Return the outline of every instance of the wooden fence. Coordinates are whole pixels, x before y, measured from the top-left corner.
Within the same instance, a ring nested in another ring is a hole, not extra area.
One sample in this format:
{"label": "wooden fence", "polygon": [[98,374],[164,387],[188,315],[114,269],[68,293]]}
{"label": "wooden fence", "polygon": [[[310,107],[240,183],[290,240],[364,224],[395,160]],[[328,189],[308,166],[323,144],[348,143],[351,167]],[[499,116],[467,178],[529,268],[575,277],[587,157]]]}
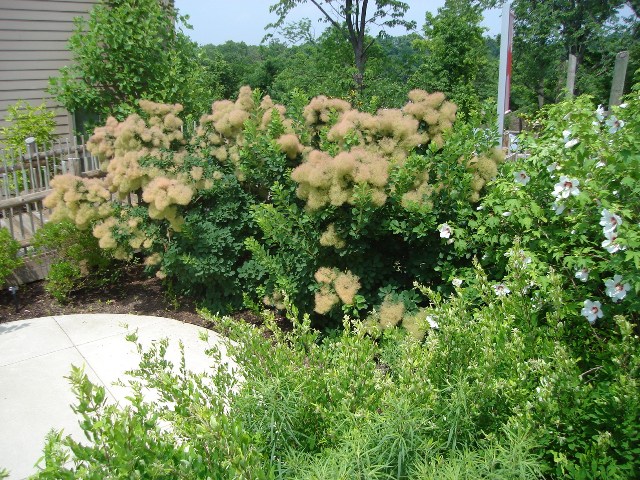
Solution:
{"label": "wooden fence", "polygon": [[18,240],[25,249],[29,246],[33,235],[49,218],[50,210],[43,207],[42,200],[51,192],[50,181],[56,174],[72,173],[78,175],[89,175],[99,173],[99,161],[87,151],[85,139],[81,137],[63,140],[59,139],[47,145],[38,145],[34,142],[26,144],[28,152],[18,155],[6,150],[0,150],[0,226],[8,229],[14,239]]}

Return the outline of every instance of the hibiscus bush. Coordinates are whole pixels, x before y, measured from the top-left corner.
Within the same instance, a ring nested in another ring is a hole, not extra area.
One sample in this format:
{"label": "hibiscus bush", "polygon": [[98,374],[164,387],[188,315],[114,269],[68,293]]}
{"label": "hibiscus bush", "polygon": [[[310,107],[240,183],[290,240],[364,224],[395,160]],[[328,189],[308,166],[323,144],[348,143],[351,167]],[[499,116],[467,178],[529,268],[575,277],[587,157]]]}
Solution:
{"label": "hibiscus bush", "polygon": [[[568,307],[581,314],[589,323],[609,328],[616,314],[628,314],[637,321],[636,312],[640,311],[640,183],[640,157],[637,152],[640,141],[640,103],[635,93],[606,117],[601,107],[596,107],[585,97],[551,106],[544,110],[535,123],[535,129],[518,142],[525,154],[503,165],[472,217],[451,219],[453,238],[460,238],[465,244],[454,243],[454,258],[473,253],[497,282],[504,274],[514,238],[518,238],[526,261],[535,259],[561,276],[572,295]],[[464,277],[464,271],[451,268],[450,275]]]}

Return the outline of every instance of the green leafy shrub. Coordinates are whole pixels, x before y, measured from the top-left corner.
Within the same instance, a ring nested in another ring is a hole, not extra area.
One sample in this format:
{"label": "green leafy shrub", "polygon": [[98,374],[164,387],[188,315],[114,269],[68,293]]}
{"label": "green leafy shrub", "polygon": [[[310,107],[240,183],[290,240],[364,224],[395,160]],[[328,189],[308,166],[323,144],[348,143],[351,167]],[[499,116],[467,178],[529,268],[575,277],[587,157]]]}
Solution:
{"label": "green leafy shrub", "polygon": [[[528,155],[515,161],[504,164],[473,216],[451,220],[455,240],[450,255],[454,259],[471,254],[477,256],[493,278],[500,279],[504,273],[513,239],[518,237],[527,257],[534,258],[553,269],[562,276],[565,285],[573,294],[570,300],[571,308],[578,310],[597,301],[597,317],[588,319],[595,323],[604,314],[606,318],[640,311],[640,276],[639,179],[640,165],[636,154],[640,132],[640,104],[636,91],[622,108],[616,108],[608,118],[585,97],[549,107],[542,112],[535,132],[519,142]],[[464,271],[452,268],[449,275],[464,277]]]}
{"label": "green leafy shrub", "polygon": [[[150,347],[135,374],[132,407],[121,408],[104,405],[104,389],[91,386],[86,377],[76,370],[71,377],[79,404],[75,407],[91,440],[82,445],[57,433],[50,436],[45,450],[46,468],[37,478],[58,478],[79,473],[101,476],[130,476],[151,466],[174,478],[457,478],[464,473],[476,478],[635,478],[639,470],[637,417],[640,413],[638,338],[627,318],[616,316],[609,339],[601,338],[575,311],[559,308],[571,294],[563,286],[561,277],[537,262],[520,262],[518,245],[514,246],[500,290],[478,265],[472,278],[449,299],[426,287],[419,288],[432,304],[421,318],[423,341],[401,329],[390,329],[371,337],[364,322],[345,319],[345,330],[322,335],[311,329],[308,316],[298,323],[295,307],[288,305],[295,329],[285,333],[267,316],[266,321],[273,335],[267,338],[260,329],[216,317],[211,318],[231,336],[225,347],[237,366],[219,363],[213,374],[191,374],[182,362],[175,371],[164,357],[167,341]],[[599,354],[586,361],[572,351],[570,339],[589,340],[589,348]],[[141,394],[148,389],[158,392],[159,401],[147,402]],[[133,441],[123,434],[133,428],[140,432]],[[212,358],[220,363],[220,348],[211,348]],[[61,448],[70,445],[72,456]]]}
{"label": "green leafy shrub", "polygon": [[[182,134],[181,107],[140,101],[141,114],[132,115],[122,122],[111,119],[90,139],[89,148],[99,157],[107,174],[104,179],[84,179],[68,175],[56,177],[52,182],[54,191],[44,202],[55,209],[55,217],[72,219],[80,228],[91,228],[101,247],[113,251],[114,257],[124,259],[141,252],[151,270],[181,293],[200,296],[201,301],[221,311],[236,306],[243,293],[250,304],[260,300],[279,308],[285,296],[305,310],[340,318],[340,307],[357,315],[376,304],[379,290],[386,287],[399,291],[410,289],[414,280],[426,281],[438,277],[430,267],[441,244],[436,230],[441,214],[459,206],[469,209],[483,188],[487,172],[495,171],[500,158],[490,153],[477,159],[464,151],[487,152],[490,145],[487,136],[469,134],[471,128],[452,131],[456,108],[441,94],[412,90],[409,102],[401,109],[383,109],[374,114],[358,111],[344,101],[318,96],[303,107],[300,95],[293,95],[292,116],[284,107],[244,86],[235,101],[217,101],[188,140]],[[316,277],[321,267],[339,271],[336,278],[323,285]],[[114,193],[122,200],[133,194],[138,200],[132,206],[110,198]],[[228,280],[238,276],[247,291],[237,282]]]}
{"label": "green leafy shrub", "polygon": [[56,113],[52,110],[48,110],[45,103],[35,107],[24,101],[19,101],[14,104],[7,107],[7,115],[4,120],[10,125],[0,128],[0,137],[5,148],[10,154],[12,158],[27,153],[27,147],[24,140],[29,137],[33,137],[38,145],[41,145],[52,141],[56,124],[54,119]]}
{"label": "green leafy shrub", "polygon": [[81,230],[68,220],[46,223],[42,228],[36,231],[33,240],[34,247],[40,251],[53,252],[55,259],[51,264],[49,272],[46,279],[45,290],[60,302],[67,302],[71,293],[79,289],[98,287],[113,283],[118,279],[121,273],[122,264],[116,263],[110,255],[99,247],[98,240],[85,230]]}
{"label": "green leafy shrub", "polygon": [[7,280],[17,268],[21,266],[23,262],[22,258],[17,256],[20,249],[20,243],[13,239],[8,229],[4,228],[0,228],[0,286],[4,285]]}

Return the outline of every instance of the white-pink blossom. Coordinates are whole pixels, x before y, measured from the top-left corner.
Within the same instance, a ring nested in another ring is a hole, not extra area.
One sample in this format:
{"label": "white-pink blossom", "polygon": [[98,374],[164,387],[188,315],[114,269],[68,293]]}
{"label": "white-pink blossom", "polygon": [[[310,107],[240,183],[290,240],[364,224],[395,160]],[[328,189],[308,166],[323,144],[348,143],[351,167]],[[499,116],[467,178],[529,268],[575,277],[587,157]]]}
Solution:
{"label": "white-pink blossom", "polygon": [[564,175],[560,177],[559,182],[554,185],[554,189],[553,193],[558,199],[563,198],[567,198],[572,195],[577,196],[580,192],[578,187],[580,183],[577,179],[567,177]]}
{"label": "white-pink blossom", "polygon": [[524,186],[525,186],[529,183],[530,179],[529,175],[523,170],[519,170],[521,171],[514,172],[514,178],[515,182],[519,183]]}
{"label": "white-pink blossom", "polygon": [[631,288],[630,284],[626,283],[623,283],[622,276],[620,275],[614,275],[613,279],[607,279],[605,282],[606,292],[609,297],[616,303],[621,300],[625,298],[627,293]]}
{"label": "white-pink blossom", "polygon": [[503,284],[497,284],[492,286],[497,296],[505,296],[509,294],[511,292],[509,288]]}
{"label": "white-pink blossom", "polygon": [[612,115],[606,120],[605,124],[609,127],[609,133],[613,134],[617,132],[620,128],[624,127],[625,123],[623,120],[619,119],[614,115]]}
{"label": "white-pink blossom", "polygon": [[561,215],[564,211],[566,207],[564,204],[557,202],[553,202],[552,207],[556,215]]}
{"label": "white-pink blossom", "polygon": [[590,324],[594,324],[598,318],[602,318],[603,316],[602,307],[599,301],[584,300],[584,306],[581,311],[581,314],[588,320]]}
{"label": "white-pink blossom", "polygon": [[600,225],[603,226],[603,230],[605,234],[611,232],[615,231],[616,228],[623,222],[621,217],[611,212],[607,209],[603,209],[601,213]]}
{"label": "white-pink blossom", "polygon": [[617,252],[626,249],[617,242],[618,235],[615,230],[610,232],[605,232],[606,239],[602,242],[601,246],[606,249],[609,253],[613,254]]}
{"label": "white-pink blossom", "polygon": [[583,282],[587,282],[589,277],[589,271],[586,267],[576,271],[575,274],[575,278],[576,278]]}
{"label": "white-pink blossom", "polygon": [[440,237],[443,238],[450,238],[453,233],[451,228],[447,223],[443,223],[445,224],[441,224],[438,228],[439,233],[440,231]]}

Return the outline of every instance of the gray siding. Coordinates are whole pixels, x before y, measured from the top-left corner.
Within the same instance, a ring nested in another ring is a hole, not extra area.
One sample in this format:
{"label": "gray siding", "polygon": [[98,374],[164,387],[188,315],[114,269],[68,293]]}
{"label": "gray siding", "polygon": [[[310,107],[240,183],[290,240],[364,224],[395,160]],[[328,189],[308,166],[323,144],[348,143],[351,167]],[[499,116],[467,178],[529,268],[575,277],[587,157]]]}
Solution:
{"label": "gray siding", "polygon": [[56,110],[57,129],[55,133],[66,136],[71,133],[71,117],[68,112],[54,102],[46,92],[49,77],[55,76],[61,67],[70,63],[70,54],[66,48],[66,43],[73,30],[73,17],[85,16],[98,0],[0,0],[0,126],[4,126],[7,106],[14,104],[17,100],[24,100],[34,105],[38,105],[45,101],[49,108]]}

